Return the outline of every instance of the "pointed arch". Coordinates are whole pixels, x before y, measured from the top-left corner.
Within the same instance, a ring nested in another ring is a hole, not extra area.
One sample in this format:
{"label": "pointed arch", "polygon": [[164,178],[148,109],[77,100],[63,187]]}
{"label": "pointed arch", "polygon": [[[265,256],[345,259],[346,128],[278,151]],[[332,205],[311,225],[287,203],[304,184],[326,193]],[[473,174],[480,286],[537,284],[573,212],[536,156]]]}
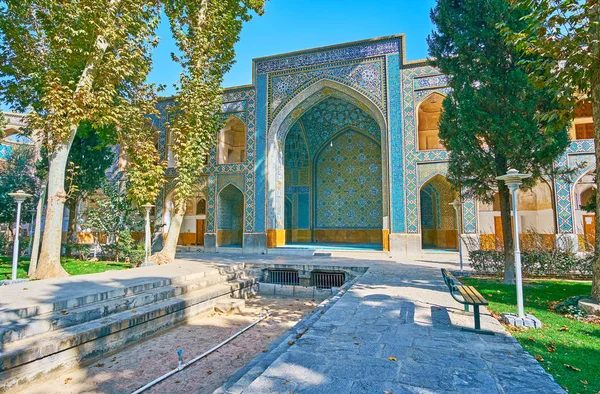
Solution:
{"label": "pointed arch", "polygon": [[417,107],[417,145],[419,150],[423,150],[444,149],[439,140],[439,121],[442,111],[442,103],[446,96],[438,92],[434,92],[424,97]]}
{"label": "pointed arch", "polygon": [[217,148],[217,164],[227,164],[244,163],[246,160],[246,139],[247,127],[245,122],[235,115],[231,115],[226,121],[224,126],[220,131],[218,135]]}
{"label": "pointed arch", "polygon": [[217,245],[220,247],[242,247],[244,223],[244,194],[235,184],[229,183],[220,190],[217,199]]}
{"label": "pointed arch", "polygon": [[456,213],[450,204],[454,201],[456,195],[446,177],[437,173],[421,186],[420,191],[420,210],[422,245],[422,249],[450,249],[454,250],[458,248],[458,237],[456,217]]}
{"label": "pointed arch", "polygon": [[[330,79],[324,78],[312,84],[294,95],[279,111],[268,127],[267,136],[267,163],[268,229],[275,232],[284,231],[285,225],[284,213],[285,209],[284,198],[284,171],[283,149],[286,137],[293,124],[307,111],[329,97],[337,97],[350,103],[362,110],[375,121],[381,133],[381,176],[383,180],[383,216],[388,217],[389,202],[388,200],[390,183],[388,179],[389,170],[388,129],[386,117],[376,104],[363,94],[355,89]],[[276,234],[272,239],[280,239]],[[385,224],[389,222],[384,219]]]}

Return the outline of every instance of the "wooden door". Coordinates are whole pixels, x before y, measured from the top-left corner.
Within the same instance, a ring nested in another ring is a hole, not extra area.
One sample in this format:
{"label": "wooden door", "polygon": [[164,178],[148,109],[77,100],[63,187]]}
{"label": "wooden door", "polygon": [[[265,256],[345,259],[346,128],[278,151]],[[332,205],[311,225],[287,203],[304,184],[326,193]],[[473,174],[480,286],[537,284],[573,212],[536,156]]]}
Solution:
{"label": "wooden door", "polygon": [[594,245],[595,241],[596,215],[583,215],[583,223],[584,235],[587,243],[586,248],[590,248]]}
{"label": "wooden door", "polygon": [[203,246],[204,244],[205,225],[206,221],[205,219],[197,219],[196,224],[196,245]]}

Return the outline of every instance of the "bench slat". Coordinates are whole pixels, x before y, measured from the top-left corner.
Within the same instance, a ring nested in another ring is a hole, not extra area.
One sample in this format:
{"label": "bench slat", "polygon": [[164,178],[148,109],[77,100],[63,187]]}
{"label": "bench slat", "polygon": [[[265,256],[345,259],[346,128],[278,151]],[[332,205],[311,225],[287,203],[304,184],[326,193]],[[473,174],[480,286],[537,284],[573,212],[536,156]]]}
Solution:
{"label": "bench slat", "polygon": [[465,301],[471,304],[482,305],[487,305],[487,301],[481,296],[474,287],[470,286],[458,286],[458,289]]}

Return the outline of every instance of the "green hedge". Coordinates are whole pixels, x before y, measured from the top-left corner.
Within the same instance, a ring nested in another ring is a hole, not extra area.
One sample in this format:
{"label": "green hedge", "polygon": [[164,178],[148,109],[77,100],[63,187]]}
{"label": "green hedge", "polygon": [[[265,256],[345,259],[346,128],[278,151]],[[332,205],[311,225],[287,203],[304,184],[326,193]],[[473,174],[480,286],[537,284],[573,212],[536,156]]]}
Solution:
{"label": "green hedge", "polygon": [[[574,253],[553,249],[555,250],[541,250],[521,251],[523,275],[527,277],[566,277],[583,275],[589,277],[592,273],[592,264],[593,254],[579,256]],[[504,269],[504,251],[473,250],[469,252],[469,256],[472,267],[477,275],[502,276]]]}

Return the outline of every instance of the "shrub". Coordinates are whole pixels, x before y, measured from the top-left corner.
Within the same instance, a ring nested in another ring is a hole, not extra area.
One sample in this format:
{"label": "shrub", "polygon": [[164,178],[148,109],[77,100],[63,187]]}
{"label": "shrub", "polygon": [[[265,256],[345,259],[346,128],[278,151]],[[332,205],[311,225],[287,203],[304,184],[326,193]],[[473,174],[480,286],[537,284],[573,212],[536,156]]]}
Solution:
{"label": "shrub", "polygon": [[[579,256],[572,252],[559,250],[555,248],[545,250],[528,250],[521,253],[522,268],[524,276],[533,277],[562,277],[574,275],[591,275],[592,256],[588,255]],[[504,253],[500,251],[475,250],[468,252],[472,267],[477,275],[502,276],[504,268]]]}

